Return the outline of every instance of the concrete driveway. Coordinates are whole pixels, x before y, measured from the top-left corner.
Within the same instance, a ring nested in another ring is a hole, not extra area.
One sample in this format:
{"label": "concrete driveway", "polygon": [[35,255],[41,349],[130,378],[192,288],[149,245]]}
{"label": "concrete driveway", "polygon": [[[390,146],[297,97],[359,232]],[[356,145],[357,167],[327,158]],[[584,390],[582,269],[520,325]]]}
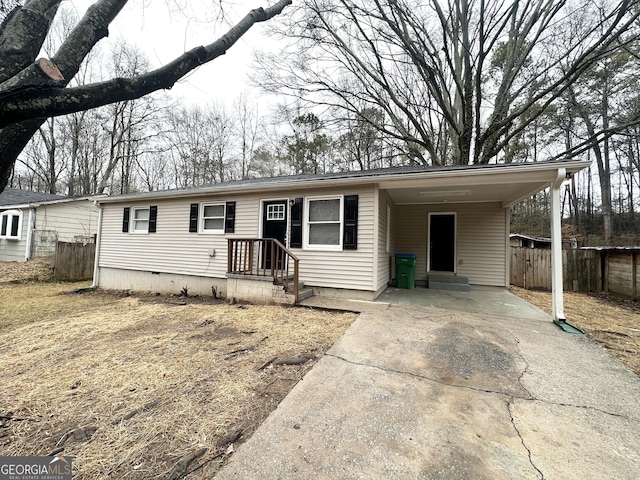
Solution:
{"label": "concrete driveway", "polygon": [[362,313],[358,319],[292,391],[246,443],[242,445],[215,479],[542,479],[640,479],[640,379],[582,335],[564,333],[546,317],[518,318],[422,306],[379,304]]}

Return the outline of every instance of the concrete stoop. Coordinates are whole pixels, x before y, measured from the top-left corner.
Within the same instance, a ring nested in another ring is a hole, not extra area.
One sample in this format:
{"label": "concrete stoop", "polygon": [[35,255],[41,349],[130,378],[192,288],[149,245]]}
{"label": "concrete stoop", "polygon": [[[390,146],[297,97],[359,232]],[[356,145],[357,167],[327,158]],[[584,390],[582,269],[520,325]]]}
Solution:
{"label": "concrete stoop", "polygon": [[[295,298],[292,290],[286,289],[284,285],[273,277],[269,276],[258,276],[235,274],[227,274],[227,297],[241,301],[245,301],[257,304],[295,304]],[[313,289],[304,286],[302,282],[299,283],[299,302],[313,296]]]}
{"label": "concrete stoop", "polygon": [[313,296],[314,294],[313,289],[308,287],[306,289],[302,284],[299,288],[299,293],[298,298],[299,296],[299,302],[300,302]]}
{"label": "concrete stoop", "polygon": [[[298,287],[298,303],[313,296],[314,294],[313,289],[309,287],[305,287],[304,282],[299,282]],[[292,289],[287,289],[286,294],[292,297],[294,294]],[[294,300],[292,303],[295,303],[295,298]],[[293,278],[290,279],[293,280]],[[274,282],[275,284],[275,279]]]}
{"label": "concrete stoop", "polygon": [[455,275],[437,274],[428,274],[428,288],[431,289],[466,292],[470,292],[471,290],[467,277]]}

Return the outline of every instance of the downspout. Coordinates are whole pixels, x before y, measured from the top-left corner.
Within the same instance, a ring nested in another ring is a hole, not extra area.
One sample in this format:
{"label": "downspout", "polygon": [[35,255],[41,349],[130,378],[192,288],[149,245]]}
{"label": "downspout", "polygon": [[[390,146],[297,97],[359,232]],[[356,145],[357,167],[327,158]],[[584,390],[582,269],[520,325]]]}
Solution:
{"label": "downspout", "polygon": [[95,252],[94,263],[93,282],[90,288],[97,288],[99,285],[99,277],[98,279],[99,271],[99,264],[100,252],[101,238],[102,222],[103,210],[101,205],[96,201],[93,202],[99,208],[98,217],[98,223],[96,237],[96,250]]}
{"label": "downspout", "polygon": [[561,216],[560,187],[567,178],[567,170],[563,167],[558,169],[556,180],[551,183],[551,240],[552,296],[552,312],[553,322],[560,326],[564,331],[574,333],[584,333],[583,331],[567,323],[564,312],[563,291],[563,268],[562,249]]}
{"label": "downspout", "polygon": [[33,240],[35,228],[36,211],[35,207],[29,207],[29,214],[27,234],[25,253],[25,261],[29,261],[32,257],[33,253]]}

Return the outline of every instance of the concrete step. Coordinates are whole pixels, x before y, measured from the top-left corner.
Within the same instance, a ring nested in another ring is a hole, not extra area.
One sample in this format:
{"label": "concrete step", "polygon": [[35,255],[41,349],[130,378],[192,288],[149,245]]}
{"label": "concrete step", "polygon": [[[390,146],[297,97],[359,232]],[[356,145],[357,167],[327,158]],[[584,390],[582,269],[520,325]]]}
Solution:
{"label": "concrete step", "polygon": [[428,276],[429,285],[431,282],[440,283],[465,284],[469,285],[468,278],[463,276],[456,275],[438,274],[434,274],[430,273]]}
{"label": "concrete step", "polygon": [[431,289],[444,290],[451,291],[470,292],[471,288],[469,284],[456,283],[433,282],[430,279],[428,288]]}
{"label": "concrete step", "polygon": [[304,288],[300,290],[299,289],[298,301],[300,302],[313,296],[314,295],[313,290],[312,288]]}

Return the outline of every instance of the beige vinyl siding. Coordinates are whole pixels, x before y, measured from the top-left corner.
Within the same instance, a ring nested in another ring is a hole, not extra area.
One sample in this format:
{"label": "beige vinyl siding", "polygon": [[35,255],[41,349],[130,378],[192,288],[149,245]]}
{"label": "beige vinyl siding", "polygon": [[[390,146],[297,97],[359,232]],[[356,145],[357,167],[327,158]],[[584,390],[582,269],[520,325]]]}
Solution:
{"label": "beige vinyl siding", "polygon": [[55,254],[55,241],[71,242],[87,240],[96,235],[99,208],[91,201],[84,200],[37,206],[36,213],[34,239],[34,257]]}
{"label": "beige vinyl siding", "polygon": [[[227,198],[203,197],[188,199],[164,200],[154,202],[136,202],[129,204],[107,204],[103,206],[103,222],[99,266],[105,267],[211,277],[224,277],[227,267],[227,238],[239,237],[250,238],[257,236],[257,199],[248,197]],[[190,205],[194,203],[236,201],[235,234],[202,234],[189,232]],[[152,205],[157,206],[157,233],[142,234],[122,232],[123,212],[125,207],[148,207]],[[215,256],[209,256],[209,249],[215,249]]]}
{"label": "beige vinyl siding", "polygon": [[[372,278],[373,264],[373,187],[345,191],[334,189],[311,189],[290,192],[285,195],[269,194],[262,198],[257,195],[213,196],[127,203],[128,204],[103,204],[103,222],[99,266],[109,268],[224,278],[227,267],[227,239],[232,238],[260,238],[261,200],[330,195],[359,194],[358,249],[341,251],[315,251],[300,249],[291,249],[300,260],[300,279],[310,286],[372,290],[373,286]],[[233,234],[202,234],[189,232],[190,203],[213,202],[236,201],[235,230]],[[157,205],[157,232],[148,234],[122,233],[123,207],[145,207]],[[216,257],[209,257],[208,249],[216,249]]]}
{"label": "beige vinyl siding", "polygon": [[327,251],[321,251],[301,249],[292,249],[293,253],[300,259],[300,279],[310,286],[360,290],[375,290],[373,274],[374,234],[374,193],[373,186],[346,190],[332,189],[295,191],[291,194],[291,198],[315,196],[348,195],[358,195],[358,239],[357,250]]}
{"label": "beige vinyl siding", "polygon": [[22,212],[21,232],[20,240],[0,239],[0,261],[25,261],[29,216],[29,209],[10,209],[13,210],[17,210]]}
{"label": "beige vinyl siding", "polygon": [[[393,254],[394,250],[393,219],[393,215],[394,207],[393,202],[386,191],[380,190],[378,198],[378,231],[377,246],[378,244],[377,261],[378,265],[377,269],[376,290],[380,290],[388,284],[392,274],[390,267],[390,258]],[[391,230],[389,250],[387,252],[387,206],[390,206],[391,216]]]}
{"label": "beige vinyl siding", "polygon": [[499,203],[480,203],[476,204],[414,205],[396,205],[395,234],[396,238],[395,253],[413,253],[417,254],[416,281],[425,281],[427,276],[427,264],[428,212],[456,213],[456,274],[468,277],[471,284],[494,286],[506,286],[507,230],[505,211]]}

